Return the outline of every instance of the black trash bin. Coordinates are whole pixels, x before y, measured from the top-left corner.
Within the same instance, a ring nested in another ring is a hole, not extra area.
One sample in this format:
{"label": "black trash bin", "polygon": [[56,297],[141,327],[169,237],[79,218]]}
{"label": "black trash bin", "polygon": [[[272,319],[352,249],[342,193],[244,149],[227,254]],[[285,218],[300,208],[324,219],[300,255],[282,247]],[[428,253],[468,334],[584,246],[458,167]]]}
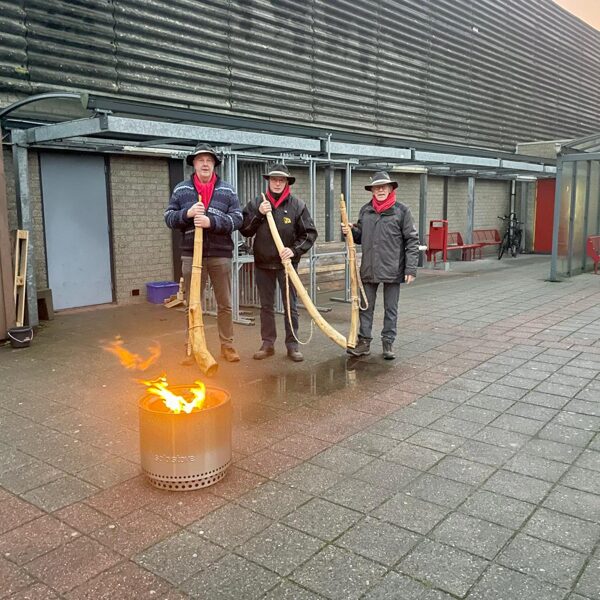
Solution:
{"label": "black trash bin", "polygon": [[22,348],[29,347],[31,342],[33,338],[33,328],[28,326],[23,327],[18,327],[12,328],[8,330],[8,335],[12,348]]}

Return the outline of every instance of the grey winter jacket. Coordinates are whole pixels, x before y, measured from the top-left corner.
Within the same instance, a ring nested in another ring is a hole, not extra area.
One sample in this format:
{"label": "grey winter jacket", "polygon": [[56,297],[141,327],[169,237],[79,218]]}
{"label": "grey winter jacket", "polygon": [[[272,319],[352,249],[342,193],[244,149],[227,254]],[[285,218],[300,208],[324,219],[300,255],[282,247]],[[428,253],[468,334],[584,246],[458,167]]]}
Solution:
{"label": "grey winter jacket", "polygon": [[370,201],[362,207],[360,211],[358,221],[352,229],[353,237],[355,242],[362,245],[362,257],[360,275],[363,282],[372,283],[396,283],[403,282],[405,274],[416,276],[418,260],[418,249],[419,241],[417,232],[410,209],[405,205],[399,202],[380,214],[376,212]]}

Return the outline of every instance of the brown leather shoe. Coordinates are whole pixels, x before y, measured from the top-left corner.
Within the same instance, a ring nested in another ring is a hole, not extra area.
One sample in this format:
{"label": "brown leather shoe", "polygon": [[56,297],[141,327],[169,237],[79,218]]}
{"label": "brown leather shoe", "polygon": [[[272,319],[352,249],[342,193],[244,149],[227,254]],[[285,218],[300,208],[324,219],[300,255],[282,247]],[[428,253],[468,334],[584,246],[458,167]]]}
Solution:
{"label": "brown leather shoe", "polygon": [[240,362],[240,356],[233,347],[229,347],[221,346],[221,354],[227,362]]}
{"label": "brown leather shoe", "polygon": [[274,355],[275,352],[273,347],[271,346],[263,346],[252,356],[256,360],[262,360],[269,357]]}

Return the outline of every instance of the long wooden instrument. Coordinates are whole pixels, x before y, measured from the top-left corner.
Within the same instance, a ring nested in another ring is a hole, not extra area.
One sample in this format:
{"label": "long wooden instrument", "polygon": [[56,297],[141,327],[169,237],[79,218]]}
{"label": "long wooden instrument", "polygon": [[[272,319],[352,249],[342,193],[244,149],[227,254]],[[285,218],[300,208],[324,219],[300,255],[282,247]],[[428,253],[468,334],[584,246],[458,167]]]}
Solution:
{"label": "long wooden instrument", "polygon": [[189,294],[188,327],[188,354],[192,352],[200,369],[208,376],[215,374],[218,368],[218,364],[207,348],[204,327],[202,310],[201,293],[203,242],[203,228],[195,227],[193,259]]}
{"label": "long wooden instrument", "polygon": [[[356,261],[356,250],[352,233],[350,231],[345,235],[348,260],[348,265],[350,276],[351,310],[351,318],[350,327],[347,344],[349,348],[355,348],[357,342],[359,327],[359,313],[360,309],[359,290],[359,285]],[[343,193],[341,194],[340,201],[340,208],[341,220],[344,225],[348,226],[348,218],[346,206]]]}
{"label": "long wooden instrument", "polygon": [[[346,338],[331,326],[321,315],[315,307],[292,264],[290,259],[286,259],[282,261],[287,275],[296,290],[298,296],[311,317],[326,336],[343,348],[347,348],[347,343]],[[266,215],[271,234],[278,251],[281,253],[285,246],[282,241],[278,231],[271,212],[267,212]],[[266,201],[266,196],[262,194],[263,201]]]}

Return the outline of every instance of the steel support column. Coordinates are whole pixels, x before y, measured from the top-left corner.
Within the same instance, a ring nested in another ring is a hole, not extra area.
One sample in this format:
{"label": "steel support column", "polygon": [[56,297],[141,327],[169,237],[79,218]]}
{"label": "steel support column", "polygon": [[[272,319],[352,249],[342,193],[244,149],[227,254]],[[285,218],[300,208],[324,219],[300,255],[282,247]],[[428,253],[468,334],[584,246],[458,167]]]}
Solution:
{"label": "steel support column", "polygon": [[585,201],[582,242],[582,260],[581,269],[583,273],[586,267],[587,255],[587,240],[589,225],[589,211],[590,195],[591,173],[591,163],[589,160],[586,164],[586,182]]}
{"label": "steel support column", "polygon": [[[420,176],[419,207],[419,233],[420,245],[426,245],[427,217],[428,174],[423,172]],[[423,268],[424,264],[424,252],[420,252],[418,266]]]}
{"label": "steel support column", "polygon": [[559,225],[561,211],[562,191],[562,185],[564,162],[562,157],[558,157],[557,162],[556,182],[555,193],[554,214],[553,227],[552,250],[550,274],[549,279],[554,282],[559,281],[557,272],[558,268],[558,247]]}
{"label": "steel support column", "polygon": [[572,275],[573,245],[574,237],[575,211],[576,205],[577,177],[578,167],[579,162],[574,162],[573,166],[571,184],[571,196],[570,200],[569,223],[568,238],[567,261],[567,273],[570,278]]}
{"label": "steel support column", "polygon": [[25,132],[21,130],[13,130],[12,134],[14,167],[17,202],[18,227],[29,232],[27,267],[26,280],[26,291],[28,315],[28,324],[33,327],[39,324],[37,301],[37,285],[35,275],[35,259],[33,239],[33,224],[29,184],[28,151]]}
{"label": "steel support column", "polygon": [[475,205],[475,177],[468,177],[468,193],[467,212],[466,237],[465,244],[473,244],[474,215]]}
{"label": "steel support column", "polygon": [[520,219],[523,224],[522,230],[521,247],[519,250],[526,251],[526,244],[527,226],[528,212],[529,184],[525,182],[520,182]]}

